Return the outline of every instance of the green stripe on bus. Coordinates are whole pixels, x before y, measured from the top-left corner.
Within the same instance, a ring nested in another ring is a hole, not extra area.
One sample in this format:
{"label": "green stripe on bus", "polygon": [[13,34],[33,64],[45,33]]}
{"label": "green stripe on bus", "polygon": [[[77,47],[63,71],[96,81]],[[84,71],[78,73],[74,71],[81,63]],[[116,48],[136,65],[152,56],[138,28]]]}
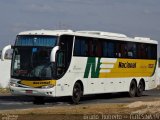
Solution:
{"label": "green stripe on bus", "polygon": [[87,62],[87,64],[85,69],[84,78],[88,78],[89,77],[90,69],[91,71],[91,78],[99,78],[100,67],[101,63],[100,62],[101,58],[98,58],[98,61],[96,65],[96,58],[94,57],[88,57]]}

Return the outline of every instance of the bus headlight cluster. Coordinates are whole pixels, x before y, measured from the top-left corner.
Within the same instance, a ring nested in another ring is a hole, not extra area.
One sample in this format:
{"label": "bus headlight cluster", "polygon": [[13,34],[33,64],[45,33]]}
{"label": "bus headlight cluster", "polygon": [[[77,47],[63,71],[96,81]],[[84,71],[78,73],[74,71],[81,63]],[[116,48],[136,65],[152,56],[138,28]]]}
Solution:
{"label": "bus headlight cluster", "polygon": [[18,84],[10,82],[10,86],[17,87],[18,87]]}
{"label": "bus headlight cluster", "polygon": [[55,86],[53,85],[49,85],[45,86],[40,87],[44,89],[50,88],[53,88]]}

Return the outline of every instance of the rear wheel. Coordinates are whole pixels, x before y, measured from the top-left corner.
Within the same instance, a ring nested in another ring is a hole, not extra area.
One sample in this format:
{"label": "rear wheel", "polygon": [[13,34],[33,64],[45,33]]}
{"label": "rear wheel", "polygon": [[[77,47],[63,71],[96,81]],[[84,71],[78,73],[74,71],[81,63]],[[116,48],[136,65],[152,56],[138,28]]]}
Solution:
{"label": "rear wheel", "polygon": [[139,83],[136,94],[137,97],[141,97],[145,88],[144,82],[141,80]]}
{"label": "rear wheel", "polygon": [[137,85],[135,81],[133,79],[131,83],[130,83],[129,96],[131,97],[135,97],[137,90]]}
{"label": "rear wheel", "polygon": [[73,88],[73,92],[72,95],[71,100],[73,104],[78,104],[81,98],[82,94],[82,85],[81,87],[80,83],[76,82]]}

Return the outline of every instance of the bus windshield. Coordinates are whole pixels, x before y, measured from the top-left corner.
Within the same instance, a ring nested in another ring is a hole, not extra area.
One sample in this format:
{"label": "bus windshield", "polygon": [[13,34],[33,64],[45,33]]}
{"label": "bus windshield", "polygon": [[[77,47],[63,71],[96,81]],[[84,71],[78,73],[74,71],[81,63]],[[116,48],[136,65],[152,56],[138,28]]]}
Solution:
{"label": "bus windshield", "polygon": [[51,36],[18,36],[14,47],[13,57],[12,64],[11,75],[13,78],[22,79],[33,79],[38,80],[42,79],[44,80],[51,79],[55,78],[55,64],[50,62],[50,58],[51,50],[56,46],[57,42],[57,37]]}

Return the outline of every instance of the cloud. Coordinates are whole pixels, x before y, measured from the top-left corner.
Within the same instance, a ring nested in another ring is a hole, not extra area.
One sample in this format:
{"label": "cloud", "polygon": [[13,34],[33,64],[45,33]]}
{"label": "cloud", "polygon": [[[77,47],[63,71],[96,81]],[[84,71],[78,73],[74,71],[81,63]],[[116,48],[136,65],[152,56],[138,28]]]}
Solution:
{"label": "cloud", "polygon": [[41,25],[37,24],[32,24],[24,22],[19,22],[17,23],[13,23],[12,28],[11,26],[11,31],[15,32],[16,33],[20,33],[18,32],[28,30],[33,29],[37,29],[35,28],[40,29],[41,27]]}
{"label": "cloud", "polygon": [[[0,35],[2,40],[9,40],[13,38],[17,32],[26,30],[39,29],[43,28],[48,29],[61,28],[58,26],[68,26],[75,30],[79,30],[79,29],[83,30],[87,29],[94,30],[101,30],[106,31],[124,33],[129,35],[127,36],[134,35],[148,35],[155,39],[159,39],[160,13],[159,4],[160,6],[160,0],[134,0],[136,1],[130,0],[0,0],[0,12],[1,16],[0,23],[1,21],[0,28]],[[2,44],[1,40],[0,47],[3,46],[4,42]]]}
{"label": "cloud", "polygon": [[27,11],[36,12],[52,12],[54,10],[50,5],[46,4],[33,4],[29,5],[27,9],[29,10]]}

